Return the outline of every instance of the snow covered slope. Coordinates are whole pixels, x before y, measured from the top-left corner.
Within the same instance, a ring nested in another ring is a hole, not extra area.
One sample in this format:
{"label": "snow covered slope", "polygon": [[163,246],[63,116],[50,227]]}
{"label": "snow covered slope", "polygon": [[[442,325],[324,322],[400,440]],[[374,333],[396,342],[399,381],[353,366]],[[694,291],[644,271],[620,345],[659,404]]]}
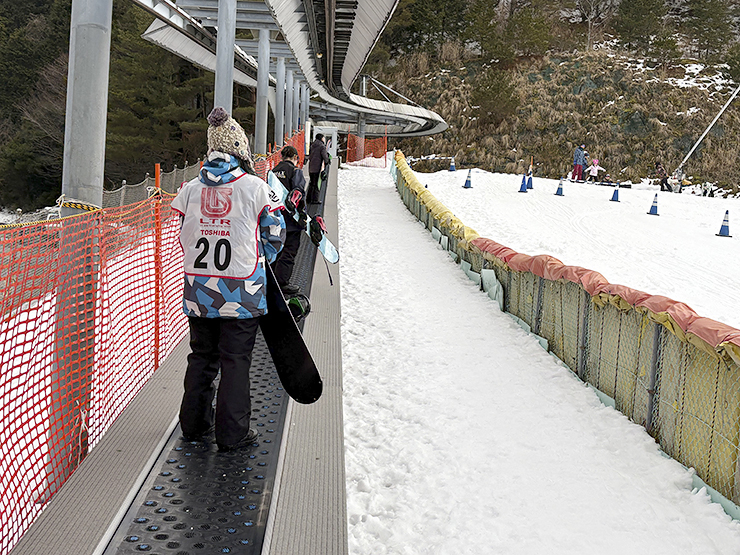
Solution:
{"label": "snow covered slope", "polygon": [[[628,553],[679,554],[739,553],[740,529],[703,491],[692,491],[691,473],[674,461],[661,456],[654,441],[641,428],[599,402],[595,394],[543,350],[466,277],[403,205],[386,170],[351,168],[339,172],[339,195],[345,431],[350,550],[353,555],[412,554],[621,554]],[[702,291],[718,296],[725,286],[681,287],[695,278],[679,256],[686,241],[701,263],[736,245],[736,239],[717,239],[723,202],[661,196],[660,217],[646,216],[653,193],[647,190],[622,191],[623,203],[609,203],[611,189],[566,184],[566,198],[552,197],[557,183],[535,180],[535,192],[517,194],[519,177],[474,175],[473,190],[461,190],[467,172],[421,176],[464,222],[491,238],[529,254],[550,253],[568,263],[584,265],[638,288],[645,285],[656,294],[668,287],[700,311],[719,310],[714,316],[732,315],[732,307],[709,303]],[[705,282],[738,279],[735,259],[723,254],[724,267],[717,263]],[[689,201],[710,220],[698,229],[677,215]]]}

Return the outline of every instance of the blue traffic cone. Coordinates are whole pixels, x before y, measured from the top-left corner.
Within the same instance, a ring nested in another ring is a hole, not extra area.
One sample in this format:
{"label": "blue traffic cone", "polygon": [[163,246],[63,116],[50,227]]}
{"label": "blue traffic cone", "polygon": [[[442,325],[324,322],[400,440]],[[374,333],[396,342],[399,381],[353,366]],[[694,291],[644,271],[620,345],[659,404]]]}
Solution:
{"label": "blue traffic cone", "polygon": [[614,202],[619,202],[618,194],[619,190],[619,186],[615,187],[612,197],[610,200]]}
{"label": "blue traffic cone", "polygon": [[527,189],[533,189],[532,181],[532,177],[531,174],[528,178],[527,183]]}
{"label": "blue traffic cone", "polygon": [[472,170],[470,168],[464,185],[463,188],[472,188],[471,181],[471,174]]}
{"label": "blue traffic cone", "polygon": [[526,193],[527,191],[526,175],[524,176],[523,176],[521,185],[519,191],[521,193]]}
{"label": "blue traffic cone", "polygon": [[454,157],[452,157],[449,169],[450,172],[452,172],[456,171]]}
{"label": "blue traffic cone", "polygon": [[727,210],[719,233],[715,235],[725,237],[732,237],[729,233],[729,210]]}
{"label": "blue traffic cone", "polygon": [[561,178],[556,192],[555,195],[558,196],[564,196],[563,191],[563,179]]}
{"label": "blue traffic cone", "polygon": [[656,194],[650,209],[648,213],[650,215],[659,215],[658,212],[657,204],[658,200],[658,195]]}

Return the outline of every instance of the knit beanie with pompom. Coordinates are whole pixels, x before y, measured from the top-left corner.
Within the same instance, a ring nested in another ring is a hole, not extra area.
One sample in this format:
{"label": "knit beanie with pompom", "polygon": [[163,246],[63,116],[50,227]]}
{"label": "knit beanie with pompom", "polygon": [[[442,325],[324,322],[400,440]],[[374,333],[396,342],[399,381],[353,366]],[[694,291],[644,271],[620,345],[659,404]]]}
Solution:
{"label": "knit beanie with pompom", "polygon": [[213,109],[207,118],[209,125],[207,132],[207,142],[209,150],[209,154],[213,151],[217,151],[232,155],[246,163],[252,169],[253,165],[252,155],[247,137],[243,129],[238,122],[229,115],[224,108],[219,106]]}

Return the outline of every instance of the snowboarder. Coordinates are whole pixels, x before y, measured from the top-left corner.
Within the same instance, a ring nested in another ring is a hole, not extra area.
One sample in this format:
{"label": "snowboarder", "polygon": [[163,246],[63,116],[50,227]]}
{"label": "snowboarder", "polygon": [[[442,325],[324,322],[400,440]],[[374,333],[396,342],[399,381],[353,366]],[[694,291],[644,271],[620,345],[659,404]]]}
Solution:
{"label": "snowboarder", "polygon": [[607,171],[599,165],[599,160],[594,158],[589,166],[586,170],[588,174],[587,182],[588,181],[598,182],[598,171]]}
{"label": "snowboarder", "polygon": [[319,197],[318,180],[323,168],[328,168],[329,161],[329,157],[324,140],[324,135],[317,132],[314,142],[310,145],[308,157],[309,161],[309,186],[307,194],[307,202],[310,204],[321,204]]}
{"label": "snowboarder", "polygon": [[297,209],[301,214],[305,214],[305,178],[302,171],[295,167],[299,159],[298,151],[293,146],[287,145],[281,151],[281,160],[272,171],[289,192],[285,201],[286,205],[283,215],[286,226],[286,238],[283,248],[273,266],[276,281],[286,296],[297,295],[300,291],[299,287],[289,283],[292,273],[296,255],[299,249],[301,233],[305,227],[296,222],[292,216]]}
{"label": "snowboarder", "polygon": [[[221,107],[215,107],[208,117],[208,155],[198,177],[183,185],[171,206],[181,217],[180,241],[184,252],[184,291],[183,308],[189,322],[191,351],[184,380],[184,393],[179,414],[184,441],[203,441],[214,427],[218,450],[229,451],[251,445],[259,434],[250,428],[251,410],[249,370],[260,317],[265,311],[266,262],[272,264],[282,247],[285,235],[285,224],[277,203],[271,201],[267,184],[255,175],[247,137],[241,126]],[[220,369],[221,375],[214,420],[213,400],[215,391],[213,382]]]}
{"label": "snowboarder", "polygon": [[583,181],[583,169],[586,161],[585,144],[581,144],[581,145],[577,147],[574,153],[573,170],[571,176],[573,181]]}

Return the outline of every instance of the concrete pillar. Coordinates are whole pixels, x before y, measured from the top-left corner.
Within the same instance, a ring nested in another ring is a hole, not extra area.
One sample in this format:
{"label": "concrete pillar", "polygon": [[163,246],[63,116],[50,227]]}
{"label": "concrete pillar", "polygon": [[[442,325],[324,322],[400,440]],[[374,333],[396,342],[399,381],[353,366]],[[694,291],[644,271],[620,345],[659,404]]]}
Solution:
{"label": "concrete pillar", "polygon": [[276,87],[276,105],[275,122],[274,141],[276,145],[283,146],[285,129],[285,83],[286,77],[285,58],[279,57],[277,60],[277,65],[276,78],[277,82]]}
{"label": "concrete pillar", "polygon": [[232,113],[233,99],[234,48],[235,42],[237,0],[218,0],[218,19],[217,54],[214,94],[214,106],[221,106],[230,114]]}
{"label": "concrete pillar", "polygon": [[295,128],[293,120],[293,101],[294,97],[293,93],[294,83],[294,73],[292,69],[289,69],[287,73],[286,85],[285,114],[285,133],[291,137]]}
{"label": "concrete pillar", "polygon": [[270,51],[270,31],[267,29],[259,29],[258,64],[257,93],[255,116],[255,153],[263,154],[267,154],[267,134],[268,112],[269,73]]}
{"label": "concrete pillar", "polygon": [[[70,34],[70,41],[62,180],[62,193],[69,198],[102,207],[109,70],[112,12],[112,0],[74,0],[72,4]],[[77,209],[61,207],[61,217],[83,212]]]}
{"label": "concrete pillar", "polygon": [[296,131],[300,131],[299,112],[300,81],[295,80],[293,90],[293,99],[292,106],[293,114],[292,119],[294,128]]}

